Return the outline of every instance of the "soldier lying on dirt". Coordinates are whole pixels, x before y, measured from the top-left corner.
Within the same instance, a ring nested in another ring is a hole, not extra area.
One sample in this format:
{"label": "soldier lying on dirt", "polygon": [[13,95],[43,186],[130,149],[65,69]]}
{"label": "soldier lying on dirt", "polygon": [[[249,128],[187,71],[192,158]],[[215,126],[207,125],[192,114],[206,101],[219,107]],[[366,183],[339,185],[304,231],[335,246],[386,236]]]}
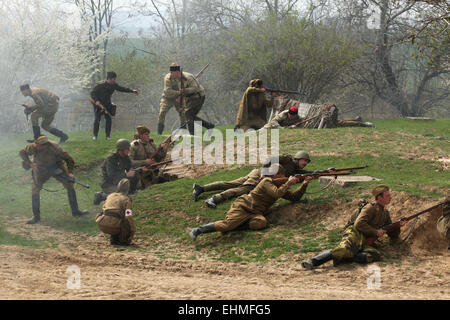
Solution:
{"label": "soldier lying on dirt", "polygon": [[262,172],[266,173],[258,184],[249,194],[241,195],[238,199],[234,201],[226,215],[225,219],[194,228],[190,230],[190,237],[194,240],[201,234],[219,231],[223,233],[233,230],[240,229],[260,230],[265,228],[267,224],[266,216],[270,210],[268,210],[280,197],[292,201],[299,201],[305,192],[309,183],[314,178],[310,177],[305,178],[302,184],[297,190],[293,191],[289,190],[289,187],[299,182],[298,178],[292,176],[281,186],[277,187],[274,180],[285,176],[285,170],[280,164],[274,164],[267,168],[261,168]]}

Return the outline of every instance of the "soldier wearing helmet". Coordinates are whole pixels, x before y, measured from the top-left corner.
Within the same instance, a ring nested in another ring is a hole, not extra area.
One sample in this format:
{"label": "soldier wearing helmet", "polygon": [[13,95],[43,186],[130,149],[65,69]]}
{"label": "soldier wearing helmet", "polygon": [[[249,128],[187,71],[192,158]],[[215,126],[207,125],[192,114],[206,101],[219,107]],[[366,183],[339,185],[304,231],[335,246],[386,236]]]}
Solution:
{"label": "soldier wearing helmet", "polygon": [[95,194],[94,203],[96,205],[100,204],[101,201],[105,200],[108,194],[115,192],[118,184],[121,179],[125,178],[130,181],[130,194],[135,193],[139,179],[139,174],[132,169],[132,163],[129,154],[131,145],[129,140],[125,139],[119,139],[116,143],[116,152],[107,157],[102,165],[102,182],[101,186],[103,192],[98,192]]}
{"label": "soldier wearing helmet", "polygon": [[[217,204],[227,200],[250,192],[261,180],[261,174],[260,169],[253,169],[249,174],[245,176],[232,181],[217,181],[203,186],[195,183],[193,186],[193,200],[197,201],[201,193],[212,191],[222,191],[216,194],[204,201],[209,208],[216,208]],[[298,151],[293,158],[291,155],[283,155],[277,158],[273,157],[266,159],[263,163],[263,167],[270,167],[271,164],[278,163],[282,165],[288,177],[297,174],[308,173],[313,172],[304,170],[306,166],[311,160],[307,152],[303,151]]]}

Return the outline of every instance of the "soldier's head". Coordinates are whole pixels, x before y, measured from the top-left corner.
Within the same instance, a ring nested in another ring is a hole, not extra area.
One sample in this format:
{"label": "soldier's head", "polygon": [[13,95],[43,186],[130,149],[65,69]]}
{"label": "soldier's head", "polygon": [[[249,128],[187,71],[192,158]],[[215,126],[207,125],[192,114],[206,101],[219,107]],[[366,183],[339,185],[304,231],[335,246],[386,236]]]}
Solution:
{"label": "soldier's head", "polygon": [[110,84],[115,84],[116,82],[117,74],[115,72],[111,71],[109,72],[107,72],[107,76],[106,81]]}
{"label": "soldier's head", "polygon": [[137,138],[145,142],[148,142],[150,139],[150,129],[144,126],[138,126],[136,130],[137,130],[135,136],[139,137]]}
{"label": "soldier's head", "polygon": [[384,185],[379,185],[372,190],[372,193],[375,198],[376,202],[383,206],[384,206],[390,203],[391,199],[390,191],[388,186]]}
{"label": "soldier's head", "polygon": [[263,81],[260,79],[255,79],[254,82],[254,86],[257,88],[262,88],[263,86]]}
{"label": "soldier's head", "polygon": [[268,167],[263,165],[263,166],[261,169],[262,176],[263,175],[267,177],[272,177],[273,179],[277,179],[283,177],[285,177],[285,170],[283,166],[278,163],[273,163]]}
{"label": "soldier's head", "polygon": [[48,147],[49,143],[49,139],[44,135],[41,135],[35,139],[33,143],[37,150],[44,150]]}
{"label": "soldier's head", "polygon": [[300,169],[303,169],[307,164],[311,162],[311,160],[308,153],[307,152],[302,150],[303,151],[299,151],[295,154],[294,159],[297,163]]}
{"label": "soldier's head", "polygon": [[129,140],[125,139],[119,139],[116,143],[116,149],[120,156],[126,156],[129,154],[130,148],[131,145]]}
{"label": "soldier's head", "polygon": [[117,186],[116,192],[119,193],[121,193],[125,195],[128,195],[130,187],[130,182],[128,179],[124,178],[121,180],[120,180]]}
{"label": "soldier's head", "polygon": [[31,89],[28,83],[24,82],[20,85],[20,90],[23,95],[26,96],[31,96]]}
{"label": "soldier's head", "polygon": [[170,67],[171,78],[176,79],[181,79],[181,67],[175,62],[171,64]]}
{"label": "soldier's head", "polygon": [[291,106],[289,109],[288,113],[288,117],[291,119],[297,117],[298,115],[298,108],[295,106]]}

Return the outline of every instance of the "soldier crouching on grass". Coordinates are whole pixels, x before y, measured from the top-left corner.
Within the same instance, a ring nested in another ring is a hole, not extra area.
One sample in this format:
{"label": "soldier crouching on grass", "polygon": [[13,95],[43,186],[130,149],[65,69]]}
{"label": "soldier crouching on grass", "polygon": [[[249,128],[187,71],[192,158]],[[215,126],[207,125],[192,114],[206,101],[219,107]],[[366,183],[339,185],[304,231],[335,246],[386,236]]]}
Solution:
{"label": "soldier crouching on grass", "polygon": [[127,179],[122,179],[117,186],[116,192],[109,194],[105,202],[102,207],[102,212],[96,216],[96,222],[103,233],[111,234],[110,243],[114,245],[130,245],[136,231],[136,227],[132,215],[132,200],[128,195],[130,188],[130,181]]}
{"label": "soldier crouching on grass", "polygon": [[[366,239],[372,237],[379,237],[387,233],[393,244],[398,243],[400,232],[399,228],[386,232],[382,227],[392,223],[390,215],[385,206],[390,203],[391,199],[389,188],[385,185],[381,185],[376,187],[372,190],[376,203],[364,206],[361,211],[351,217],[342,239],[338,246],[334,249],[325,251],[314,257],[302,263],[302,267],[310,270],[315,268],[328,261],[333,260],[333,265],[336,266],[345,260],[361,263],[369,263],[381,260],[381,254],[374,247],[366,245]],[[401,221],[399,226],[404,226],[407,221]]]}
{"label": "soldier crouching on grass", "polygon": [[[52,176],[62,184],[67,191],[69,202],[73,216],[79,216],[88,214],[88,211],[83,211],[79,210],[75,191],[73,183],[64,178],[63,175],[71,179],[74,179],[73,172],[75,163],[72,157],[59,146],[56,142],[50,141],[47,137],[42,135],[36,138],[34,142],[28,145],[18,153],[23,160],[22,165],[26,170],[32,169],[32,202],[33,218],[26,223],[29,224],[34,224],[40,221],[40,192],[45,182]],[[51,175],[55,168],[61,170],[61,174]],[[29,156],[33,155],[33,161],[30,161]]]}
{"label": "soldier crouching on grass", "polygon": [[305,192],[309,183],[314,178],[310,177],[306,177],[300,187],[294,191],[289,190],[289,187],[299,182],[299,178],[292,176],[283,184],[278,187],[273,180],[284,177],[284,168],[278,164],[273,164],[268,168],[261,168],[262,172],[267,172],[255,188],[248,194],[240,196],[231,206],[224,220],[218,221],[191,229],[189,234],[193,240],[196,240],[197,236],[203,233],[207,233],[219,231],[223,233],[234,230],[242,230],[246,229],[255,230],[259,230],[264,229],[267,225],[267,221],[265,217],[268,213],[270,208],[280,197],[292,201],[299,201]]}

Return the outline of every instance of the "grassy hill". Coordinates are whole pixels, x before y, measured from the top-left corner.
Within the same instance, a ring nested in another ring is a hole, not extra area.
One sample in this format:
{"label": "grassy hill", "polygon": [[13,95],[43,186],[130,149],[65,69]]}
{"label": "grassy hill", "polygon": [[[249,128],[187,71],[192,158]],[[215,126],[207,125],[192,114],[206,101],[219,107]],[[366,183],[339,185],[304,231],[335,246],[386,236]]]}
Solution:
{"label": "grassy hill", "polygon": [[[292,204],[284,200],[278,200],[269,217],[270,227],[260,232],[231,232],[225,235],[218,233],[203,235],[194,243],[187,234],[189,228],[223,218],[232,201],[220,204],[216,210],[209,209],[204,205],[205,195],[197,203],[191,200],[193,182],[204,184],[219,180],[231,180],[247,174],[252,167],[234,165],[196,179],[188,178],[157,185],[133,195],[135,220],[138,227],[136,241],[141,245],[137,250],[151,250],[163,258],[215,259],[229,261],[262,261],[271,260],[282,261],[289,256],[306,254],[333,247],[339,241],[344,213],[334,209],[337,203],[342,208],[351,208],[354,199],[369,197],[370,190],[377,182],[367,183],[345,189],[331,188],[320,192],[321,187],[315,182],[311,183],[307,193],[300,203]],[[416,121],[404,119],[374,121],[376,128],[341,128],[329,130],[316,130],[304,129],[280,131],[280,153],[294,154],[298,150],[307,150],[313,159],[306,169],[324,169],[329,167],[370,166],[359,173],[380,178],[395,191],[403,191],[410,195],[437,199],[450,192],[450,172],[439,159],[450,158],[450,119],[440,119],[433,121]],[[114,148],[115,141],[120,138],[132,138],[133,131],[121,132],[114,131],[110,141],[102,140],[92,141],[90,132],[69,132],[70,139],[62,147],[71,154],[77,165],[75,175],[78,180],[91,186],[89,190],[76,185],[80,208],[90,210],[92,214],[86,217],[76,218],[71,217],[65,189],[53,179],[43,187],[54,192],[41,191],[41,223],[55,229],[95,236],[99,231],[94,221],[94,217],[101,207],[92,205],[94,193],[100,190],[101,173],[99,168],[102,161]],[[3,151],[0,155],[0,244],[14,244],[38,247],[58,245],[56,239],[36,241],[24,235],[18,236],[8,231],[9,221],[31,217],[31,199],[30,172],[23,169],[17,153],[25,144],[26,135],[19,135],[1,139],[0,144]],[[165,138],[152,134],[157,144]],[[126,250],[137,249],[129,246]]]}

